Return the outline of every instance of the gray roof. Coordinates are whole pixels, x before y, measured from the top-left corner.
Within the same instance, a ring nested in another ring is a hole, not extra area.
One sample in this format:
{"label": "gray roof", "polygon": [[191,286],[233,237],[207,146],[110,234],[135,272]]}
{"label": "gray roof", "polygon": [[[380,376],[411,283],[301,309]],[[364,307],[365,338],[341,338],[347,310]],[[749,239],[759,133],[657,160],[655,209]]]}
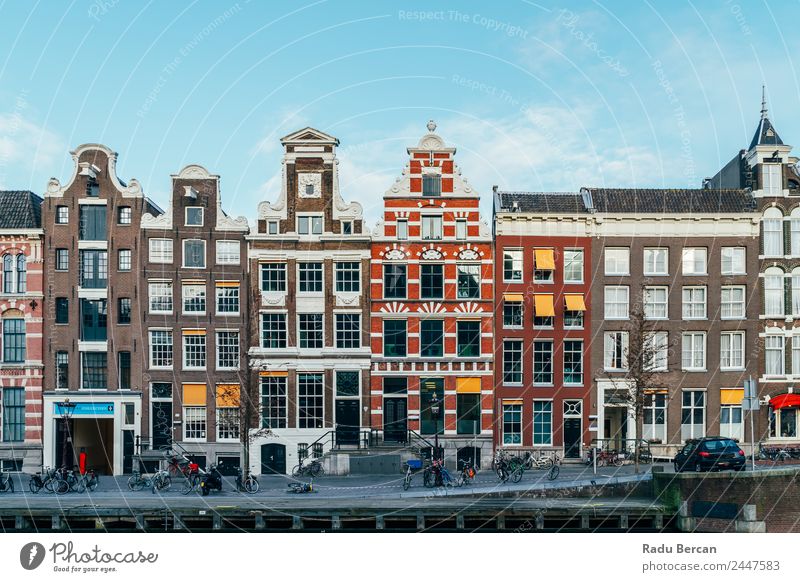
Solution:
{"label": "gray roof", "polygon": [[41,210],[42,198],[35,194],[29,191],[0,191],[0,229],[37,229],[41,228]]}
{"label": "gray roof", "polygon": [[758,145],[783,145],[783,143],[767,116],[763,115],[759,122],[757,129],[750,144],[749,149],[751,149]]}
{"label": "gray roof", "polygon": [[496,211],[513,211],[515,201],[517,205],[517,211],[529,213],[556,214],[581,214],[587,212],[580,193],[570,192],[506,192],[496,191]]}
{"label": "gray roof", "polygon": [[755,211],[755,201],[748,189],[623,189],[585,188],[591,194],[592,202],[597,212],[608,213],[644,213],[648,214],[727,213],[749,213]]}

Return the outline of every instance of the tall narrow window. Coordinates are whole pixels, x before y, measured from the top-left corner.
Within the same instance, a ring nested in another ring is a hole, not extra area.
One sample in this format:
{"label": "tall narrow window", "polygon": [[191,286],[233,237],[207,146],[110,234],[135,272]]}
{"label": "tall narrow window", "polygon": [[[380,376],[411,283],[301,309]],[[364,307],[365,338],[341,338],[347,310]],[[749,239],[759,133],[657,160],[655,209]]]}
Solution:
{"label": "tall narrow window", "polygon": [[785,313],[784,296],[784,271],[779,267],[770,267],[765,270],[764,279],[764,314],[768,317],[784,317]]}
{"label": "tall narrow window", "polygon": [[564,251],[564,283],[583,283],[584,257],[583,250],[579,249],[568,249]]}
{"label": "tall narrow window", "polygon": [[686,390],[682,392],[681,425],[681,438],[684,440],[703,437],[705,434],[705,392],[698,390]]}
{"label": "tall narrow window", "polygon": [[563,344],[564,354],[564,384],[579,385],[583,383],[583,340],[565,340]]}
{"label": "tall narrow window", "polygon": [[766,354],[765,361],[765,375],[772,377],[785,376],[785,340],[784,336],[774,335],[768,335],[765,339],[765,350]]}
{"label": "tall narrow window", "polygon": [[420,299],[442,299],[444,296],[444,266],[441,264],[424,264],[420,266]]}
{"label": "tall narrow window", "polygon": [[384,357],[405,357],[407,354],[407,320],[384,320],[383,325],[383,340],[384,348],[383,353]]}
{"label": "tall narrow window", "polygon": [[777,208],[771,207],[764,211],[762,222],[763,250],[764,255],[770,257],[784,256],[783,213]]}
{"label": "tall narrow window", "polygon": [[17,279],[16,292],[21,294],[26,292],[26,285],[27,281],[26,270],[26,256],[22,253],[18,254],[16,259],[17,267]]}
{"label": "tall narrow window", "polygon": [[2,424],[3,428],[2,437],[4,442],[23,442],[25,434],[25,390],[21,387],[5,387],[3,390],[3,412],[2,416],[3,420]]}
{"label": "tall narrow window", "polygon": [[26,337],[25,320],[21,318],[7,318],[3,320],[3,335],[2,339],[3,347],[3,362],[8,363],[23,363],[26,358]]}
{"label": "tall narrow window", "polygon": [[523,251],[520,249],[507,249],[503,251],[503,265],[504,281],[509,282],[518,282],[522,281],[523,263]]}
{"label": "tall narrow window", "polygon": [[396,232],[396,236],[398,240],[408,240],[408,219],[397,219]]}
{"label": "tall narrow window", "polygon": [[[3,293],[13,293],[15,288],[14,281],[14,260],[11,254],[5,254],[3,257]],[[58,261],[58,254],[57,259]]]}
{"label": "tall narrow window", "polygon": [[503,345],[503,382],[506,384],[522,384],[522,340],[504,340]]}
{"label": "tall narrow window", "polygon": [[389,299],[402,299],[406,298],[407,288],[407,282],[406,273],[407,267],[403,264],[394,264],[390,263],[383,266],[384,274],[384,283],[383,287],[384,293],[384,298]]}
{"label": "tall narrow window", "polygon": [[121,390],[131,390],[131,352],[127,351],[120,351],[118,354],[118,388]]}
{"label": "tall narrow window", "polygon": [[420,322],[420,357],[442,357],[444,354],[444,321],[440,319],[425,319]]}
{"label": "tall narrow window", "polygon": [[533,381],[534,385],[553,385],[553,340],[536,340],[534,343],[534,370]]}

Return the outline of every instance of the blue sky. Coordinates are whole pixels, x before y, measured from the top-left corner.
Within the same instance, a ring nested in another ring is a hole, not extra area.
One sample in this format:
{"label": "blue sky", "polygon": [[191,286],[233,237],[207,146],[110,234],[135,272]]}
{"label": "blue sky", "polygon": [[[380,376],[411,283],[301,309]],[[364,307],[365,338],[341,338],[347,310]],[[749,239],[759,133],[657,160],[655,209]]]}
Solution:
{"label": "blue sky", "polygon": [[800,94],[800,83],[792,54],[800,54],[800,42],[792,26],[797,3],[744,1],[694,2],[450,2],[303,0],[297,2],[221,1],[150,2],[125,0],[0,1],[0,188],[30,189],[41,194],[50,175],[66,180],[72,167],[68,150],[85,142],[103,142],[119,152],[118,173],[122,179],[138,178],[155,202],[166,204],[171,175],[188,163],[199,163],[222,176],[223,205],[230,213],[254,218],[258,201],[278,196],[281,136],[308,125],[339,137],[342,195],[362,202],[370,223],[378,218],[382,195],[402,170],[407,146],[417,142],[429,118],[437,120],[439,135],[458,148],[461,171],[483,195],[484,210],[491,211],[491,185],[520,190],[572,190],[584,186],[696,187],[749,142],[759,117],[762,83],[766,84],[771,118],[785,143],[800,142],[800,117],[792,113]]}

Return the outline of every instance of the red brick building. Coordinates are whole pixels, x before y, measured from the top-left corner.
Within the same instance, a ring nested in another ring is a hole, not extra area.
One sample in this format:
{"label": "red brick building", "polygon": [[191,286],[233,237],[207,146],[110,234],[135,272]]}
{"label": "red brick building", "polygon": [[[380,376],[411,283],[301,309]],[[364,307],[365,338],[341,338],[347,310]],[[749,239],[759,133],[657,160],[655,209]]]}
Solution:
{"label": "red brick building", "polygon": [[479,212],[479,195],[462,176],[454,160],[456,151],[435,134],[435,123],[429,122],[428,131],[416,146],[408,148],[409,159],[400,178],[384,195],[384,218],[373,235],[371,271],[371,322],[372,370],[370,386],[371,426],[387,442],[430,444],[437,433],[445,460],[454,465],[457,459],[483,459],[484,466],[491,456],[493,384],[492,368],[493,298],[493,271],[491,235]]}
{"label": "red brick building", "polygon": [[542,193],[500,192],[494,189],[495,231],[495,271],[497,275],[495,314],[495,446],[502,448],[556,450],[566,458],[578,458],[594,436],[589,431],[589,401],[592,382],[589,372],[591,333],[590,289],[591,281],[591,240],[587,232],[589,215],[578,193]]}
{"label": "red brick building", "polygon": [[2,337],[2,351],[0,355],[0,402],[2,406],[2,429],[0,433],[0,460],[3,470],[33,472],[42,466],[43,313],[43,268],[41,210],[42,198],[28,191],[2,191],[0,195],[0,279],[0,333]]}

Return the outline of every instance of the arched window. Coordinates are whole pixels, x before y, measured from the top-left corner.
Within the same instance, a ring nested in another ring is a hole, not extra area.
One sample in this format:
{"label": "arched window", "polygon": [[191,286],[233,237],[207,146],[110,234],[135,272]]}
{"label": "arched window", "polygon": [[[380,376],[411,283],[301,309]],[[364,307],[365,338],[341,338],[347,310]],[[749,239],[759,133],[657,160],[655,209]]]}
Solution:
{"label": "arched window", "polygon": [[3,293],[14,293],[13,261],[13,257],[9,254],[5,254],[3,257]]}
{"label": "arched window", "polygon": [[772,207],[765,211],[762,221],[763,238],[764,256],[784,256],[783,231],[783,214],[779,209]]}
{"label": "arched window", "polygon": [[784,271],[778,267],[771,267],[766,269],[764,278],[765,300],[765,315],[768,317],[782,317],[785,315],[784,302]]}
{"label": "arched window", "polygon": [[[792,317],[800,317],[800,267],[796,267],[791,274],[791,293]],[[798,368],[798,375],[800,375],[800,368]]]}
{"label": "arched window", "polygon": [[790,254],[794,256],[800,256],[800,206],[792,210],[790,220]]}
{"label": "arched window", "polygon": [[17,293],[26,293],[26,256],[21,253],[17,257]]}

